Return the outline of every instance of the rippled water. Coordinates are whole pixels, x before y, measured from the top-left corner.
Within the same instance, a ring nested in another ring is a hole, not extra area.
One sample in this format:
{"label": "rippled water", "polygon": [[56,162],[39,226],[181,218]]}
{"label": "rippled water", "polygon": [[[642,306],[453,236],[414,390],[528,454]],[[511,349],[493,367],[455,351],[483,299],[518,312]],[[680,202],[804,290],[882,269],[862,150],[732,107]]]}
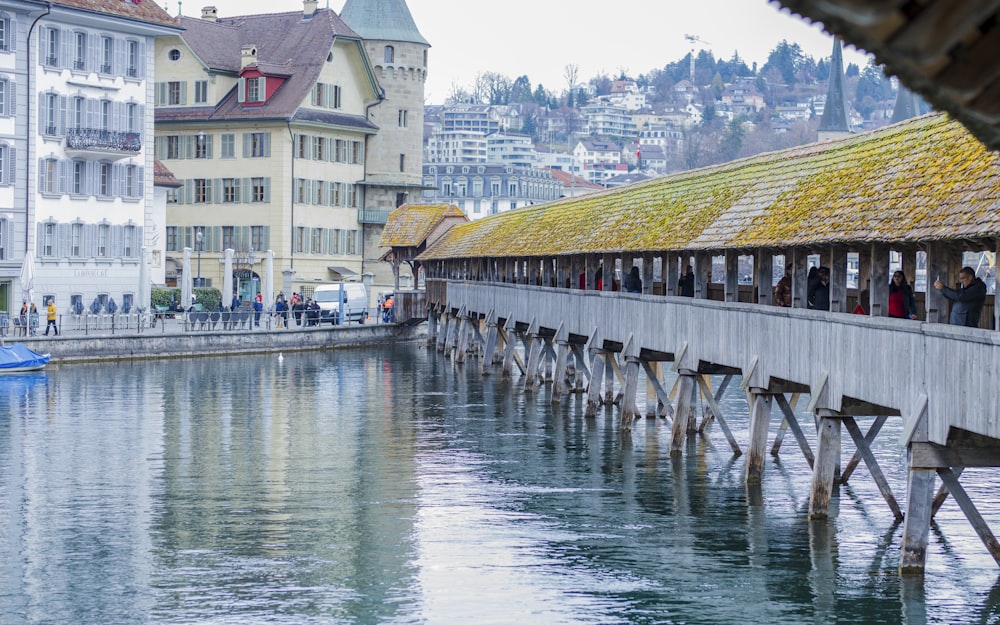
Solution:
{"label": "rippled water", "polygon": [[[810,523],[806,517],[810,479],[807,465],[789,434],[779,459],[769,458],[762,488],[749,490],[743,483],[744,458],[734,459],[717,425],[703,438],[692,438],[682,459],[669,457],[669,426],[662,420],[641,420],[629,438],[619,434],[617,409],[585,420],[580,396],[553,407],[546,391],[525,397],[519,383],[479,377],[474,363],[457,366],[417,343],[369,350],[198,359],[97,366],[75,365],[35,375],[0,377],[0,622],[4,625],[106,623],[228,624],[395,623],[1000,623],[1000,572],[953,502],[946,504],[932,533],[926,578],[902,579],[896,574],[901,531],[863,466],[834,498],[831,521]],[[905,499],[903,454],[898,447],[899,422],[889,421],[876,451],[899,500]],[[962,480],[989,522],[1000,527],[994,474],[968,470]],[[722,402],[741,446],[746,446],[746,402],[734,387]],[[845,459],[854,452],[845,434]]]}

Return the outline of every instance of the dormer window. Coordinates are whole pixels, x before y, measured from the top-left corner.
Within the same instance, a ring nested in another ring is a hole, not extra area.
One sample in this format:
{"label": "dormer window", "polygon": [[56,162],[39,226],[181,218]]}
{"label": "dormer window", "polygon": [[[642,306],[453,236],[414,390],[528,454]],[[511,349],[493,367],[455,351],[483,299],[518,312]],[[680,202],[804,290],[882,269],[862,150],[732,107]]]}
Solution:
{"label": "dormer window", "polygon": [[247,80],[247,100],[252,102],[262,101],[261,94],[260,83],[260,78],[252,78]]}
{"label": "dormer window", "polygon": [[239,79],[238,94],[238,101],[245,104],[256,103],[262,103],[266,101],[267,91],[267,86],[266,77],[262,76],[254,76]]}

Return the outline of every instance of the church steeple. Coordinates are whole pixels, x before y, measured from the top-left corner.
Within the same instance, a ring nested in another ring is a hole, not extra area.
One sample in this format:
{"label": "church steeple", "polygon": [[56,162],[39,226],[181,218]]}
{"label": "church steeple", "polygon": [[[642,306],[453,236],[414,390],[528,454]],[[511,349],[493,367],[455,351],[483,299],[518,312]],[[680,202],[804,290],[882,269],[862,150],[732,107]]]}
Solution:
{"label": "church steeple", "polygon": [[842,54],[842,45],[839,38],[835,38],[831,57],[827,96],[818,131],[820,141],[850,134],[852,130],[849,119],[845,85],[845,77]]}
{"label": "church steeple", "polygon": [[341,19],[365,40],[394,41],[430,45],[420,33],[404,0],[347,0],[340,14]]}

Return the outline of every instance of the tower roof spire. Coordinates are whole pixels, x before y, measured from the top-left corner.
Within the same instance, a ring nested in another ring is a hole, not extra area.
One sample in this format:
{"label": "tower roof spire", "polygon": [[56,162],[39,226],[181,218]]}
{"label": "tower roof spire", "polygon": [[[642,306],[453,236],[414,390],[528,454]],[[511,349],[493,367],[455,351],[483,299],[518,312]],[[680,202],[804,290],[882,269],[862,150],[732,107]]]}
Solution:
{"label": "tower roof spire", "polygon": [[839,38],[835,38],[831,59],[827,95],[823,113],[818,130],[819,132],[850,133],[851,129],[848,114],[848,106],[845,85],[845,75],[842,54],[842,45]]}
{"label": "tower roof spire", "polygon": [[347,0],[340,14],[341,19],[363,38],[369,40],[396,41],[430,45],[420,33],[404,0]]}

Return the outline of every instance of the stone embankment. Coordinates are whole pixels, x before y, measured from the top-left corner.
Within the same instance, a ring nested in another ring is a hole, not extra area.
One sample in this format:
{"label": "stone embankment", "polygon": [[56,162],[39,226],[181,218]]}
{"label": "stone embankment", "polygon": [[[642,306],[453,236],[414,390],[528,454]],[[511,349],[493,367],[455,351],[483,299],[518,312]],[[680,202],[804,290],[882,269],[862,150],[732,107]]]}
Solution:
{"label": "stone embankment", "polygon": [[50,353],[53,363],[62,363],[204,356],[321,350],[363,346],[413,340],[426,335],[426,326],[382,324],[352,326],[305,328],[244,331],[192,332],[162,331],[158,328],[139,333],[134,330],[130,332],[90,334],[68,332],[56,337],[37,336],[25,338],[6,336],[5,343],[22,342],[39,353]]}

